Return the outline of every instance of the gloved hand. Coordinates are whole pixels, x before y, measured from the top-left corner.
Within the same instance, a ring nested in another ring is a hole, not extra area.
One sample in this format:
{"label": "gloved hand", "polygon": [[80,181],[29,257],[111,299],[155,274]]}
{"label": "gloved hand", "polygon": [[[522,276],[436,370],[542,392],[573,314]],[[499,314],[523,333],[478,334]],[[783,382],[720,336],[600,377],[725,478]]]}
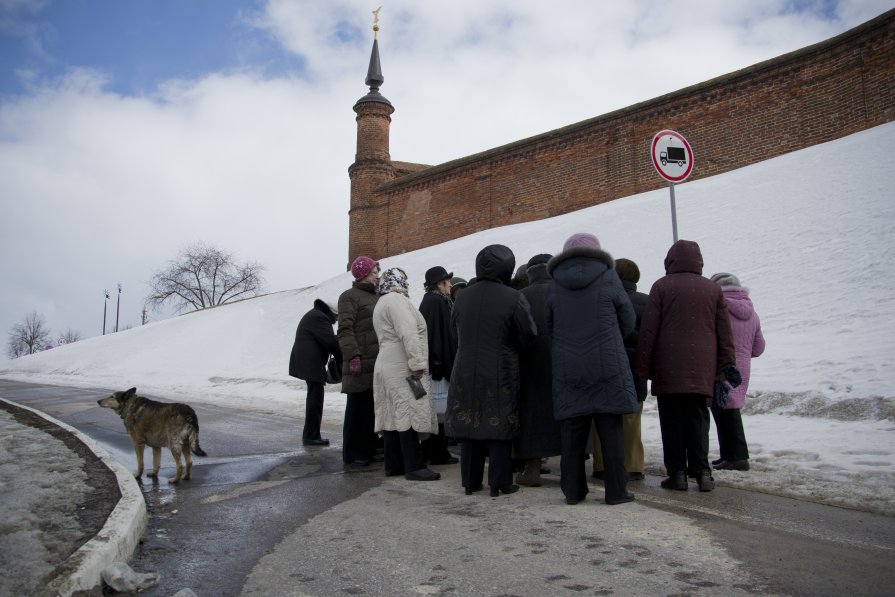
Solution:
{"label": "gloved hand", "polygon": [[349,362],[349,372],[353,377],[357,377],[361,375],[361,358],[359,355],[355,355]]}
{"label": "gloved hand", "polygon": [[742,377],[740,373],[736,367],[732,365],[728,365],[722,370],[725,380],[729,383],[731,387],[735,388],[739,386],[742,382]]}

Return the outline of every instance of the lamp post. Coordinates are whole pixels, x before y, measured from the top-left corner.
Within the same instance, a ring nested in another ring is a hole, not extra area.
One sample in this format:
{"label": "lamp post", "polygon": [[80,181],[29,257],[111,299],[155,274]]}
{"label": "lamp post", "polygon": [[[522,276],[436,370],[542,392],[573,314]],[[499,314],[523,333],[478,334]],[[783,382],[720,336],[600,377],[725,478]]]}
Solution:
{"label": "lamp post", "polygon": [[107,306],[107,302],[110,297],[110,294],[108,290],[104,290],[104,298],[105,296],[104,305],[103,330],[103,335],[107,334],[106,333],[106,326]]}
{"label": "lamp post", "polygon": [[118,295],[116,313],[116,317],[115,332],[117,333],[119,329],[119,325],[120,303],[120,297],[122,289],[122,284],[118,282]]}

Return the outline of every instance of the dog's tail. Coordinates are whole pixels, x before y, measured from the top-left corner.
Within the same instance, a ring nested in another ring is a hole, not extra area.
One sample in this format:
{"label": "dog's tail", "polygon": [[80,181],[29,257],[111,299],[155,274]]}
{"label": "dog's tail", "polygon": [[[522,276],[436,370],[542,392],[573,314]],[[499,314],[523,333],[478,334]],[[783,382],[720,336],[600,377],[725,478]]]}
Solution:
{"label": "dog's tail", "polygon": [[196,437],[195,441],[191,441],[190,446],[192,453],[197,456],[204,457],[208,455],[199,445],[198,441],[198,437]]}
{"label": "dog's tail", "polygon": [[189,434],[189,441],[190,451],[197,456],[204,457],[208,454],[199,446],[199,428],[198,419],[193,409],[187,405],[181,404],[175,404],[178,410],[192,429]]}

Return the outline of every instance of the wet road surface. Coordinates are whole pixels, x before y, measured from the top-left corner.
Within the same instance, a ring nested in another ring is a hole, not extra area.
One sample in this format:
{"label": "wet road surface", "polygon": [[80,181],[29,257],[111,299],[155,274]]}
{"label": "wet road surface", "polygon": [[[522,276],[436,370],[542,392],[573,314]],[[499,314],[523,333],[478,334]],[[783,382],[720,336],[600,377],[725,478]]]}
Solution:
{"label": "wet road surface", "polygon": [[[350,516],[363,522],[365,511],[372,522],[354,523],[357,535],[380,533],[389,509],[378,510],[376,500],[408,500],[436,498],[423,483],[389,489],[395,481],[383,479],[380,470],[343,473],[336,429],[325,430],[335,441],[330,448],[301,448],[299,419],[271,413],[244,411],[193,403],[200,422],[200,442],[210,457],[194,458],[193,479],[171,487],[163,478],[174,471],[169,452],[163,451],[162,482],[142,482],[150,517],[144,541],[130,563],[136,571],[161,573],[161,583],[144,595],[169,595],[187,586],[201,595],[306,594],[292,586],[307,581],[308,594],[332,593],[381,594],[374,584],[352,590],[353,574],[381,575],[379,591],[398,585],[380,565],[364,571],[364,558],[345,571],[335,564],[347,554],[320,537]],[[637,494],[638,515],[631,524],[655,524],[672,537],[677,534],[686,546],[688,534],[704,548],[709,536],[728,556],[719,560],[717,571],[698,569],[670,574],[666,583],[654,583],[663,571],[647,570],[624,593],[674,593],[684,587],[703,594],[723,594],[733,586],[740,593],[770,593],[800,595],[891,594],[895,573],[891,564],[895,543],[895,519],[721,486],[711,493],[665,491],[658,487],[659,478],[651,476],[628,487]],[[95,403],[110,392],[0,381],[0,395],[52,415],[92,437],[129,468],[135,468],[135,459],[119,416]],[[523,491],[494,503],[511,504],[525,517],[528,497],[550,496],[543,507],[553,509],[553,490],[549,476],[546,488]],[[618,510],[590,503],[591,511],[565,506],[555,511],[567,519],[609,512],[623,522],[637,510]],[[501,580],[502,570],[487,570],[488,579],[469,579],[438,589],[441,593],[458,594]],[[437,529],[438,540],[463,546],[469,540],[458,524]],[[446,477],[435,489],[440,500],[454,501],[456,471],[442,469]],[[313,579],[301,565],[310,565],[304,546],[333,568]],[[608,580],[630,574],[631,561],[621,560],[597,574]],[[722,569],[731,558],[741,563],[735,572],[745,577],[742,583],[716,583],[733,572]],[[573,556],[533,569],[526,571],[543,577]],[[654,547],[649,559],[671,561],[673,552]],[[522,594],[543,594],[553,589],[528,584]],[[472,502],[445,503],[445,512],[471,507]],[[435,588],[424,584],[407,592],[420,595]],[[438,556],[445,567],[454,555],[450,552]],[[519,574],[514,573],[502,581],[511,588]],[[407,501],[403,511],[409,521],[413,501]],[[591,498],[600,493],[600,485],[591,485]],[[389,558],[389,553],[370,554],[366,558]],[[507,549],[505,543],[493,545],[494,552]],[[567,594],[593,594],[584,588]],[[373,546],[358,540],[355,549]],[[624,551],[623,544],[603,552]],[[558,472],[558,461],[550,464]]]}

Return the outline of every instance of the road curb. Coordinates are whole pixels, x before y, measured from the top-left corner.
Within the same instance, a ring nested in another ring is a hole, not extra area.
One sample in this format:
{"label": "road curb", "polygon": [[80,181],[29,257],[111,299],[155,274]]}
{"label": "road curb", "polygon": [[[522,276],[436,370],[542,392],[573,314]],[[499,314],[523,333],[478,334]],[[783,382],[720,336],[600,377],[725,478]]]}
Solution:
{"label": "road curb", "polygon": [[96,536],[89,540],[63,562],[60,567],[65,571],[46,585],[49,594],[67,597],[78,591],[90,591],[101,584],[101,571],[113,561],[129,561],[147,525],[147,511],[144,497],[133,475],[96,442],[73,427],[40,411],[16,402],[0,398],[4,402],[33,413],[70,433],[95,454],[116,477],[121,495],[119,501]]}

